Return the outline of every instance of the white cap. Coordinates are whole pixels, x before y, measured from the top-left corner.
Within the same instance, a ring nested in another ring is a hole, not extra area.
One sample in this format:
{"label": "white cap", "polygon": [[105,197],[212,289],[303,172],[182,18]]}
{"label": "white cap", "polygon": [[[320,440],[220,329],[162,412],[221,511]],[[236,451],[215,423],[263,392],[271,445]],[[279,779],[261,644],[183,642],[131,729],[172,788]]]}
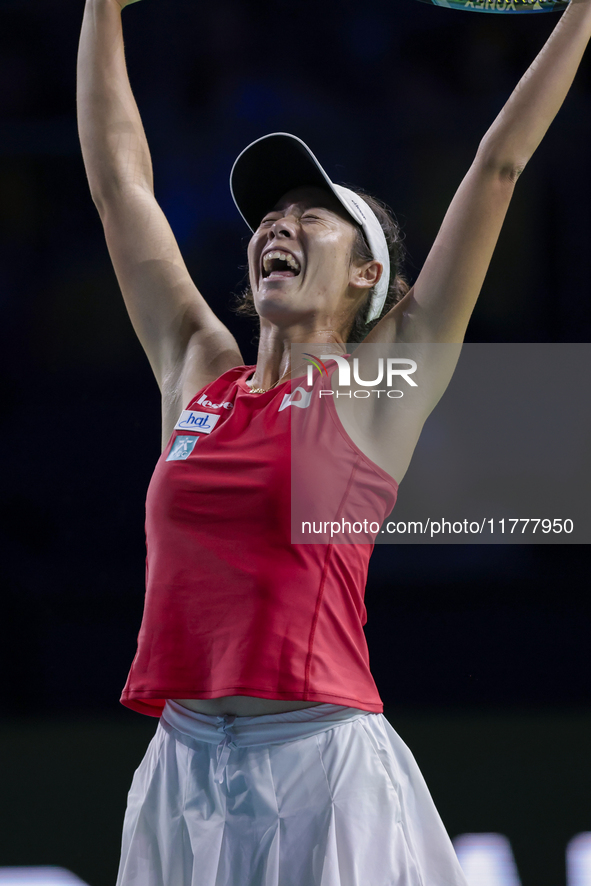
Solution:
{"label": "white cap", "polygon": [[380,317],[388,291],[390,278],[390,259],[385,235],[376,215],[364,199],[347,188],[333,183],[305,143],[297,137],[288,133],[272,133],[253,142],[241,152],[234,164],[230,176],[230,187],[235,204],[251,231],[256,230],[265,214],[271,210],[284,194],[299,187],[308,186],[327,188],[333,193],[354,221],[361,226],[366,236],[373,258],[383,266],[382,275],[372,294],[368,316],[368,322]]}

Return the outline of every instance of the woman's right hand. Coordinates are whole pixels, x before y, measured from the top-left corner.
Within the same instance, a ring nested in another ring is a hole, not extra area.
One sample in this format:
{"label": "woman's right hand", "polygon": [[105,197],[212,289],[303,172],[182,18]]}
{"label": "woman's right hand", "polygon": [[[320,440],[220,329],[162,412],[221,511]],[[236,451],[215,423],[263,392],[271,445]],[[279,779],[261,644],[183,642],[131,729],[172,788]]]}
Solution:
{"label": "woman's right hand", "polygon": [[133,4],[131,3],[139,2],[139,0],[114,0],[115,3],[121,7],[121,9],[125,8],[127,6]]}

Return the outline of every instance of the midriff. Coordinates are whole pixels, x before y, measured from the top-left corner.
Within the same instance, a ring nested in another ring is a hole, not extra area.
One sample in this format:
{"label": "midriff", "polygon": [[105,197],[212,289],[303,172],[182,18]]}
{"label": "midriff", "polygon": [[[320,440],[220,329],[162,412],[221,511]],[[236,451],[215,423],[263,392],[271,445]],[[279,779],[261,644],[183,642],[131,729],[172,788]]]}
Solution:
{"label": "midriff", "polygon": [[211,699],[171,699],[193,711],[212,716],[234,715],[248,717],[287,712],[319,705],[324,702],[315,702],[291,700],[268,699],[248,696],[229,696]]}

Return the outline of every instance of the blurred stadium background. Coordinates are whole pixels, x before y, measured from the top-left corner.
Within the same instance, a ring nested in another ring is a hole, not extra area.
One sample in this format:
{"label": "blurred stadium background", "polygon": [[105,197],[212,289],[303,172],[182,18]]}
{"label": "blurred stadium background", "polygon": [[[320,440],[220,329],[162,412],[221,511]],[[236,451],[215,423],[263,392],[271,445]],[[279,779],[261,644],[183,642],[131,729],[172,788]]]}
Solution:
{"label": "blurred stadium background", "polygon": [[[143,600],[143,513],[145,490],[159,453],[159,393],[124,310],[85,178],[75,123],[75,62],[83,0],[0,0],[0,357],[2,465],[0,505],[3,707],[0,725],[1,796],[0,867],[51,866],[68,869],[91,886],[114,884],[126,791],[157,723],[120,707],[118,698],[134,653]],[[239,340],[248,363],[256,359],[255,329],[232,311],[232,297],[243,285],[247,232],[233,205],[226,180],[234,158],[249,141],[269,131],[291,131],[307,141],[335,180],[362,185],[392,205],[406,233],[408,276],[416,276],[480,139],[558,19],[551,14],[526,18],[461,14],[405,0],[348,0],[280,5],[263,0],[145,0],[124,12],[128,65],[154,158],[156,190],[197,284]],[[515,862],[477,875],[470,886],[591,886],[591,861],[567,868],[567,848],[578,835],[591,833],[591,728],[589,558],[587,546],[396,546],[376,549],[367,590],[368,636],[373,670],[390,720],[416,755],[452,838],[462,834],[504,834]],[[566,105],[521,180],[467,338],[472,342],[589,342],[591,327],[591,60],[588,56]],[[502,860],[505,844],[492,841],[490,851]],[[577,844],[580,859],[591,854],[584,837]],[[0,871],[1,884],[17,872]]]}

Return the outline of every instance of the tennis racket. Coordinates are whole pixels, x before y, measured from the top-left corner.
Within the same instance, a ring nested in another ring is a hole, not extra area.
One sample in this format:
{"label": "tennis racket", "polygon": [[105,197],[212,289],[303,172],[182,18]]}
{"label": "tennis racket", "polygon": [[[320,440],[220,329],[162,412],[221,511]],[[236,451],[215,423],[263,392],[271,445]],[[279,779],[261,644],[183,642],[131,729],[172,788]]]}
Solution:
{"label": "tennis racket", "polygon": [[441,7],[452,9],[487,13],[504,14],[530,14],[559,11],[563,11],[569,4],[570,0],[420,0],[422,2]]}

